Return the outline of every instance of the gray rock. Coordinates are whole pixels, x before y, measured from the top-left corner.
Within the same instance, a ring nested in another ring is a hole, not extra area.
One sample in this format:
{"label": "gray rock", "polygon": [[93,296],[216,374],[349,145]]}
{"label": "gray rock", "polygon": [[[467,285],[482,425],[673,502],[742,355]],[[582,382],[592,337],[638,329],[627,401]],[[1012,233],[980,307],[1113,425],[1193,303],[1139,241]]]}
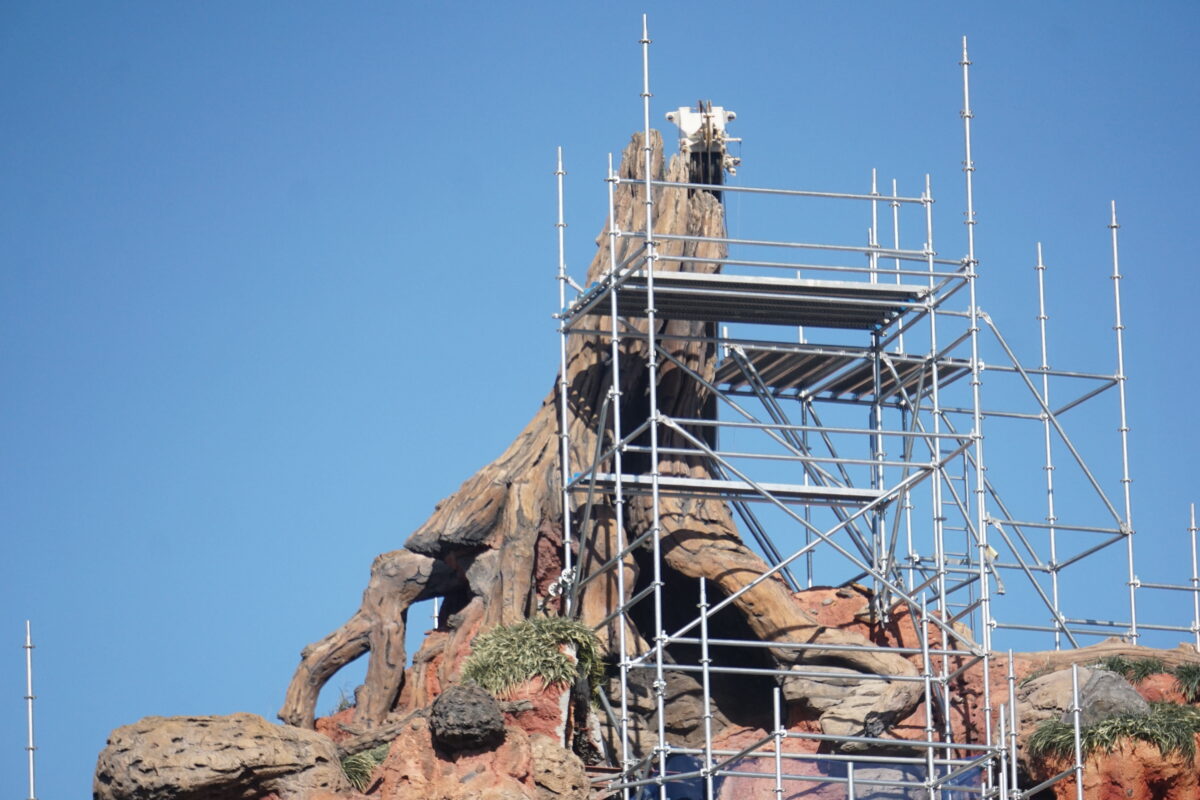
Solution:
{"label": "gray rock", "polygon": [[351,789],[342,771],[333,741],[313,731],[272,724],[253,714],[241,713],[228,716],[178,717],[149,717],[114,730],[100,755],[93,785],[93,800],[233,800],[274,793],[287,800],[300,800],[316,789],[334,793]]}
{"label": "gray rock", "polygon": [[451,751],[491,749],[502,743],[505,737],[503,713],[496,699],[482,688],[472,685],[454,685],[439,695],[432,705],[429,718],[430,728],[434,742]]}
{"label": "gray rock", "polygon": [[[1116,673],[1099,669],[1093,669],[1087,681],[1080,689],[1081,725],[1088,726],[1113,716],[1124,715],[1144,716],[1150,713],[1149,704],[1143,699],[1126,679]],[[1063,721],[1071,722],[1071,715],[1069,711],[1062,716]]]}
{"label": "gray rock", "polygon": [[[1023,742],[1044,720],[1056,719],[1071,723],[1072,685],[1071,668],[1066,668],[1022,682],[1017,689],[1018,735]],[[1124,678],[1110,671],[1080,667],[1078,671],[1080,692],[1081,724],[1088,725],[1117,714],[1144,714],[1149,712],[1149,706]]]}

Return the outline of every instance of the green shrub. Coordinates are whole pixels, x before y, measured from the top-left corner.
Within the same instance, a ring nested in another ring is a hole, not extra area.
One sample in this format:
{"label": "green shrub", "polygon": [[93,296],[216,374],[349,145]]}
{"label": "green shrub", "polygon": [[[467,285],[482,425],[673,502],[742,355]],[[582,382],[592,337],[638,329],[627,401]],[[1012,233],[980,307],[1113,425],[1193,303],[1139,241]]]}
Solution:
{"label": "green shrub", "polygon": [[1178,666],[1172,672],[1175,678],[1175,687],[1189,703],[1200,703],[1200,664],[1190,663]]}
{"label": "green shrub", "polygon": [[1167,671],[1165,664],[1158,658],[1127,658],[1117,655],[1107,657],[1094,663],[1093,667],[1114,672],[1119,674],[1132,684],[1137,685],[1153,675]]}
{"label": "green shrub", "polygon": [[[472,681],[493,694],[497,695],[538,676],[547,684],[572,684],[581,673],[588,677],[595,696],[604,674],[599,652],[599,641],[592,630],[576,620],[560,617],[538,617],[510,626],[499,626],[472,641],[472,652],[464,664],[462,675],[465,680]],[[573,645],[578,663],[574,663],[561,649],[564,644]]]}
{"label": "green shrub", "polygon": [[361,792],[365,790],[369,784],[371,776],[376,768],[386,759],[390,745],[386,743],[375,748],[348,756],[341,761],[342,770],[356,790]]}
{"label": "green shrub", "polygon": [[[1200,709],[1172,703],[1154,703],[1148,716],[1117,715],[1081,729],[1081,746],[1084,759],[1096,752],[1110,753],[1124,739],[1139,739],[1153,744],[1165,756],[1178,753],[1190,761],[1196,757],[1195,735],[1200,732]],[[1057,720],[1046,720],[1030,736],[1027,747],[1033,757],[1050,756],[1073,759],[1074,755],[1073,725]]]}

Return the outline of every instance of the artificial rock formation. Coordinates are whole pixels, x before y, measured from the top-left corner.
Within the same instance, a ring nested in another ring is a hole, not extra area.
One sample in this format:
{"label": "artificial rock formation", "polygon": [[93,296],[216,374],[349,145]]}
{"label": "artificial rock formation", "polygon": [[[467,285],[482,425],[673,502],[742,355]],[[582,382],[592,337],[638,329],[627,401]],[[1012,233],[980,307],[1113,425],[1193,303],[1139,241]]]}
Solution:
{"label": "artificial rock formation", "polygon": [[[310,728],[318,691],[340,667],[369,651],[367,679],[359,694],[354,724],[364,729],[384,724],[392,716],[428,704],[441,688],[454,682],[472,637],[496,625],[516,623],[541,608],[558,609],[548,587],[562,572],[558,552],[563,537],[558,455],[558,395],[552,391],[531,421],[502,455],[467,480],[408,540],[404,548],[377,557],[360,610],[343,626],[305,650],[279,716],[286,722]],[[663,498],[660,508],[661,550],[666,569],[686,579],[707,579],[718,596],[733,595],[767,571],[767,564],[740,540],[726,504],[709,500]],[[819,711],[823,725],[830,733],[880,732],[915,706],[920,684],[845,678],[865,674],[915,675],[915,668],[904,657],[886,653],[807,650],[802,659],[840,667],[841,695]],[[713,343],[695,340],[709,323],[660,319],[656,333],[663,351],[657,389],[660,409],[674,418],[712,417],[713,396],[679,364],[711,381],[716,367]],[[598,415],[614,386],[609,340],[598,336],[573,336],[568,343],[568,424],[574,464],[586,463],[595,449]],[[856,644],[867,641],[855,633],[822,626],[796,602],[782,580],[764,580],[739,596],[733,604],[745,627],[761,641]],[[723,207],[711,194],[663,187],[654,191],[654,231],[659,234],[684,234],[718,238],[724,235]],[[630,431],[647,418],[648,374],[645,341],[632,336],[621,345],[618,388],[624,426]],[[444,598],[442,618],[406,677],[404,640],[407,607],[435,595]],[[587,530],[573,531],[583,572],[607,561],[616,550],[613,509],[600,506]],[[688,257],[719,259],[726,255],[721,244],[662,240],[657,270],[719,270],[713,261],[687,261]],[[583,621],[598,624],[618,601],[615,570],[588,585],[577,599]],[[616,191],[616,226],[622,230],[644,230],[644,186],[620,183]],[[677,157],[665,163],[659,134],[650,141],[653,177],[678,182],[687,181],[687,162]],[[709,465],[700,458],[664,455],[658,467],[662,475],[709,477]],[[652,526],[649,498],[631,498],[625,519],[632,538]],[[642,178],[643,137],[635,135],[619,167],[622,178]],[[587,280],[600,280],[608,269],[610,240],[602,234]],[[626,594],[631,593],[640,569],[637,553],[624,562]],[[623,621],[617,619],[598,632],[611,653]],[[663,448],[684,444],[682,432],[664,427],[659,438]],[[627,641],[644,644],[651,632],[627,625]],[[617,239],[619,261],[637,245],[633,239]],[[795,663],[795,651],[774,651],[776,663]],[[597,315],[589,329],[605,330],[609,320]],[[803,702],[804,687],[797,683],[789,695]]]}
{"label": "artificial rock formation", "polygon": [[256,715],[241,713],[223,717],[149,717],[114,730],[99,758],[93,786],[93,800],[237,800],[274,794],[281,800],[307,800],[322,792],[346,792],[351,788],[341,768],[337,748],[331,740],[315,732],[271,724]]}
{"label": "artificial rock formation", "polygon": [[[572,719],[572,688],[531,681],[508,695],[485,716],[455,699],[463,662],[476,635],[498,625],[561,611],[563,514],[560,490],[558,392],[553,390],[511,445],[446,499],[400,549],[377,557],[359,609],[344,625],[304,650],[279,715],[287,726],[273,726],[256,717],[151,718],[115,731],[97,766],[95,800],[324,800],[354,797],[337,763],[342,757],[388,744],[386,759],[373,771],[366,794],[387,800],[587,800],[588,790],[578,733],[590,743],[605,738],[598,719]],[[891,737],[902,750],[906,740],[924,738],[928,722],[920,683],[882,680],[881,675],[916,676],[920,655],[814,649],[755,648],[767,664],[797,670],[781,684],[789,731]],[[821,587],[793,594],[781,580],[768,578],[752,586],[712,620],[765,643],[864,644],[919,648],[921,637],[909,609],[899,605],[880,618],[863,586]],[[740,541],[727,506],[715,501],[663,498],[659,520],[664,583],[667,611],[695,616],[695,584],[707,580],[711,604],[742,590],[768,571],[766,563]],[[659,726],[656,691],[663,691],[664,727],[674,743],[701,746],[706,712],[710,714],[715,747],[736,751],[768,735],[769,720],[749,719],[741,685],[712,686],[709,709],[693,676],[669,669],[660,688],[648,672],[631,672],[627,696],[635,751],[649,753]],[[617,397],[626,434],[647,419],[648,370],[645,340],[630,336],[618,350],[619,385],[614,387],[611,343],[605,336],[577,336],[568,341],[567,423],[574,465],[590,462],[602,407]],[[677,418],[712,418],[713,399],[688,371],[712,382],[716,355],[703,323],[659,319],[655,337],[662,349],[657,389],[661,410]],[[953,662],[955,706],[933,709],[934,724],[950,726],[957,740],[981,740],[987,723],[982,677],[987,664],[993,709],[1008,701],[1005,659],[994,656],[986,663]],[[654,191],[654,232],[719,238],[724,234],[723,207],[708,193],[664,186]],[[609,571],[572,596],[582,620],[596,627],[622,598],[646,584],[648,553],[638,551]],[[1019,654],[1014,664],[1017,679],[1110,655],[1161,657],[1169,666],[1198,660],[1194,650],[1164,653],[1110,641],[1079,652]],[[320,689],[341,667],[369,653],[369,666],[354,709],[317,721],[313,713]],[[584,574],[616,553],[614,510],[600,503],[585,528],[570,531]],[[1128,796],[1199,800],[1196,794],[1155,794],[1158,786],[1195,787],[1195,767],[1152,757],[1137,743],[1146,790]],[[660,239],[659,270],[710,271],[726,254],[719,244]],[[405,636],[409,606],[432,597],[442,597],[441,617],[407,667]],[[615,190],[615,227],[628,232],[644,229],[644,186],[622,182]],[[610,663],[619,637],[641,652],[652,632],[643,621],[614,619],[597,631]],[[1062,676],[1037,700],[1018,692],[1023,744],[1038,714],[1062,715]],[[1088,762],[1096,797],[1118,797],[1120,766],[1110,758]],[[688,179],[686,162],[665,160],[657,133],[649,141],[653,178],[681,182]],[[657,467],[662,475],[709,478],[709,465],[697,458],[664,455]],[[634,538],[653,526],[648,498],[632,497],[625,506],[626,533]],[[621,159],[621,178],[642,178],[643,140],[636,135]],[[729,778],[716,795],[733,799],[762,792],[749,778]],[[602,234],[587,280],[601,279],[609,267],[611,239]],[[1022,764],[1034,781],[1059,772],[1061,764]],[[487,717],[483,738],[454,739],[454,729],[480,728],[473,716]],[[667,452],[685,438],[680,429],[663,426],[660,441]],[[786,739],[785,749],[816,753],[814,740]],[[631,254],[635,239],[616,239],[618,261]],[[844,797],[844,786],[834,783],[811,797]],[[787,760],[787,770],[818,770],[813,761]],[[1155,696],[1173,700],[1171,686],[1151,682]],[[605,331],[610,321],[598,314],[585,327]],[[613,692],[612,672],[601,691]],[[628,323],[644,332],[644,319]]]}

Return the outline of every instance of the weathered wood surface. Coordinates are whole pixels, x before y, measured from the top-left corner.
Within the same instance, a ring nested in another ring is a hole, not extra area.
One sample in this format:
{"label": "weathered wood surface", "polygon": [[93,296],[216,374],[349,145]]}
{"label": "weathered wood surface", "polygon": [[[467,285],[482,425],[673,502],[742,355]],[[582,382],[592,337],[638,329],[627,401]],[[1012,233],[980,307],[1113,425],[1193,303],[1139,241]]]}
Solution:
{"label": "weathered wood surface", "polygon": [[[533,418],[502,455],[467,480],[457,492],[439,503],[429,520],[410,536],[404,548],[377,557],[360,610],[343,626],[304,651],[279,717],[290,724],[311,727],[318,691],[339,668],[370,651],[367,681],[360,691],[354,724],[369,729],[430,702],[440,689],[454,681],[473,636],[496,625],[514,623],[555,602],[546,589],[559,568],[548,555],[562,538],[557,393],[552,389]],[[728,507],[713,500],[664,498],[661,503],[661,551],[665,566],[691,578],[705,578],[727,597],[767,572],[767,565],[740,540]],[[669,358],[659,357],[658,400],[662,412],[679,418],[712,418],[714,398],[675,361],[711,381],[716,369],[713,343],[688,339],[704,333],[705,323],[659,320],[655,334]],[[568,419],[573,465],[589,464],[597,443],[598,416],[614,383],[609,340],[601,336],[573,336],[568,343]],[[822,627],[798,605],[782,581],[769,578],[741,594],[734,603],[751,630],[763,641],[834,644],[867,644],[857,633]],[[822,714],[822,726],[842,733],[877,729],[916,706],[919,683],[865,680],[845,700]],[[710,194],[666,187],[655,192],[654,232],[724,236],[723,208]],[[631,430],[647,418],[648,356],[644,339],[633,337],[622,341],[618,364],[620,405],[624,430]],[[804,659],[880,675],[915,676],[915,667],[903,657],[888,652],[805,651]],[[444,624],[426,640],[405,680],[406,609],[416,601],[437,596],[445,598]],[[572,532],[581,543],[578,561],[595,568],[617,552],[613,508],[599,503],[588,529]],[[578,599],[583,620],[597,625],[619,600],[616,569],[589,583]],[[641,185],[619,185],[616,194],[616,221],[621,230],[644,230],[644,193]],[[719,243],[662,241],[660,255],[720,259],[726,255]],[[661,474],[705,478],[711,473],[702,457],[664,456],[658,465]],[[665,165],[660,136],[651,139],[653,176],[679,182],[687,180],[687,166],[678,158]],[[642,632],[618,619],[599,632],[610,653],[622,632],[631,651],[646,648]],[[627,502],[627,535],[632,538],[652,526],[649,498],[636,497]],[[642,177],[642,136],[636,135],[623,155],[621,177]],[[609,237],[602,232],[587,280],[599,280],[609,269]],[[712,272],[717,264],[664,258],[657,269]],[[621,568],[627,597],[638,578],[636,560],[627,556]],[[679,432],[660,426],[660,442],[665,448],[684,444]],[[641,243],[633,239],[620,239],[618,260]],[[587,327],[605,331],[609,320],[598,314]],[[773,654],[782,661],[797,658],[780,649]],[[630,323],[644,332],[644,319]]]}
{"label": "weathered wood surface", "polygon": [[1076,649],[1015,653],[1014,657],[1026,662],[1035,670],[1061,669],[1076,664],[1086,666],[1102,659],[1118,656],[1128,659],[1154,659],[1162,662],[1165,668],[1170,669],[1186,664],[1200,664],[1200,653],[1193,644],[1183,643],[1171,650],[1163,650],[1130,644],[1117,637],[1110,637],[1098,643]]}

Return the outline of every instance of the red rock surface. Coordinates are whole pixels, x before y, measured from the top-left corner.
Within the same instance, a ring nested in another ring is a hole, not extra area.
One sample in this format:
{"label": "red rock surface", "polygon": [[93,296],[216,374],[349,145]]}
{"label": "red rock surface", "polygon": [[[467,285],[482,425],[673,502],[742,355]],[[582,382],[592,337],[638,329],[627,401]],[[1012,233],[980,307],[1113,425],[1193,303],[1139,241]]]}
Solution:
{"label": "red rock surface", "polygon": [[[1200,800],[1200,766],[1177,755],[1165,759],[1153,745],[1139,741],[1126,741],[1111,753],[1094,755],[1084,763],[1084,795],[1087,800]],[[1048,760],[1035,765],[1033,779],[1038,781],[1051,777],[1070,765],[1060,760]],[[1074,778],[1068,778],[1050,787],[1056,800],[1076,800],[1076,790]]]}
{"label": "red rock surface", "polygon": [[493,750],[447,754],[438,752],[433,746],[427,722],[419,718],[413,720],[393,742],[386,760],[377,770],[367,791],[368,796],[397,800],[516,800],[556,796],[566,800],[582,800],[586,797],[585,780],[582,765],[576,758],[540,734],[529,734],[517,727],[509,727],[503,744]]}
{"label": "red rock surface", "polygon": [[562,684],[554,684],[547,687],[540,678],[536,678],[502,695],[506,707],[519,709],[527,703],[533,707],[526,710],[505,710],[506,723],[513,727],[518,727],[529,734],[542,734],[561,742],[564,738],[565,710],[565,702],[569,694],[569,687]]}
{"label": "red rock surface", "polygon": [[1135,686],[1140,695],[1149,702],[1160,702],[1183,703],[1187,702],[1183,695],[1176,687],[1176,680],[1173,675],[1159,673],[1148,678]]}
{"label": "red rock surface", "polygon": [[353,726],[353,707],[344,709],[329,716],[317,719],[315,723],[315,730],[339,744],[353,735],[342,726]]}

